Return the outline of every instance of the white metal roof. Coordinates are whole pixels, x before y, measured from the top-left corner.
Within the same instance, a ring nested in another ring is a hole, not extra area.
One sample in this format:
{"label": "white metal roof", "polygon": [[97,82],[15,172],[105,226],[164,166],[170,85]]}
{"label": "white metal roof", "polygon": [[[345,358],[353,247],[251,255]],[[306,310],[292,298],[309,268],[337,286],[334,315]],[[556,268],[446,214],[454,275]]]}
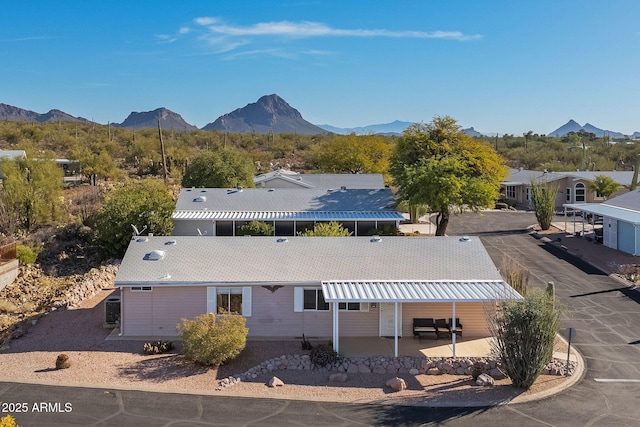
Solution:
{"label": "white metal roof", "polygon": [[477,302],[492,301],[510,299],[522,299],[522,296],[506,283],[500,280],[492,281],[413,281],[409,282],[397,281],[388,281],[376,282],[372,281],[360,282],[322,282],[323,293],[326,302]]}
{"label": "white metal roof", "polygon": [[638,211],[622,208],[605,204],[591,203],[587,203],[583,204],[565,204],[564,207],[590,213],[601,216],[611,218],[636,225],[640,225],[640,212]]}
{"label": "white metal roof", "polygon": [[194,210],[192,211],[177,211],[173,213],[172,218],[182,220],[253,220],[270,221],[277,220],[281,221],[286,220],[306,221],[355,220],[394,220],[392,221],[404,220],[404,217],[399,212],[390,210],[374,211],[275,211],[208,211]]}

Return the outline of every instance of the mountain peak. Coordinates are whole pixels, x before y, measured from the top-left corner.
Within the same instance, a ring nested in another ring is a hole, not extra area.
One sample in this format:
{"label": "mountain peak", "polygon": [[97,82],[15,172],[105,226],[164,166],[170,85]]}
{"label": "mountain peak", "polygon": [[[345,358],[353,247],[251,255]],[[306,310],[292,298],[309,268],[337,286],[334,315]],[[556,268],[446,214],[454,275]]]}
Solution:
{"label": "mountain peak", "polygon": [[187,130],[196,130],[197,128],[187,123],[180,114],[174,112],[164,107],[160,107],[152,111],[144,112],[132,112],[121,124],[113,124],[116,126],[128,129],[155,128],[160,120],[161,127],[164,129]]}
{"label": "mountain peak", "polygon": [[318,127],[303,119],[301,114],[284,100],[276,94],[261,96],[257,102],[248,104],[229,113],[221,116],[212,123],[207,124],[203,129],[245,133],[253,132],[260,133],[294,133],[312,135],[326,133],[322,128]]}

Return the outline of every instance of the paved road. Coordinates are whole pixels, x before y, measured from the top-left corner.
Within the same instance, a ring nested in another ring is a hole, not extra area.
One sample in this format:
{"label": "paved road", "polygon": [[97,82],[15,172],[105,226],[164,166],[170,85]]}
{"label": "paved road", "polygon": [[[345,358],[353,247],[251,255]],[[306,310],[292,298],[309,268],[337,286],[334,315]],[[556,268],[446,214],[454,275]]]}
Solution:
{"label": "paved road", "polygon": [[[480,235],[490,254],[498,266],[506,254],[526,263],[531,272],[531,285],[543,286],[550,280],[555,281],[557,298],[568,308],[565,325],[575,327],[578,332],[574,341],[586,360],[587,373],[580,383],[560,394],[537,402],[493,408],[431,408],[363,405],[167,394],[0,383],[0,398],[1,402],[28,403],[30,412],[17,416],[22,426],[161,426],[254,425],[259,426],[378,425],[515,426],[640,426],[640,383],[619,381],[640,380],[640,313],[637,296],[618,282],[577,260],[567,258],[567,254],[547,247],[524,232],[525,227],[536,222],[532,214],[490,211],[481,217],[470,214],[452,218],[448,234]],[[39,402],[72,403],[72,411],[67,413],[34,413],[32,405]],[[597,380],[613,380],[619,382],[601,382]]]}

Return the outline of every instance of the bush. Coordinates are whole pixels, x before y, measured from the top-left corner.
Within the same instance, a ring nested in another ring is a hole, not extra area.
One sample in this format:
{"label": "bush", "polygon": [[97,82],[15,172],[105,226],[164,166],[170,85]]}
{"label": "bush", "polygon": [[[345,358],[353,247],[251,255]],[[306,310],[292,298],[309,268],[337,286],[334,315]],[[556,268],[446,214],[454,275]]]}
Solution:
{"label": "bush", "polygon": [[503,259],[500,270],[501,275],[505,282],[506,282],[519,293],[524,296],[527,292],[530,272],[526,267],[516,261],[512,258],[507,256]]}
{"label": "bush", "polygon": [[14,417],[10,415],[8,415],[0,419],[0,427],[19,427],[16,422]]}
{"label": "bush", "polygon": [[245,347],[248,330],[246,326],[246,319],[239,315],[225,315],[217,316],[213,314],[203,314],[191,320],[182,318],[182,324],[178,324],[177,328],[182,340],[184,356],[188,359],[204,365],[218,366],[228,360],[235,358]]}
{"label": "bush", "polygon": [[20,263],[20,264],[27,265],[35,263],[37,258],[37,249],[29,246],[21,245],[16,245],[16,255]]}
{"label": "bush", "polygon": [[331,364],[335,363],[338,359],[338,355],[331,346],[322,344],[318,345],[312,349],[310,355],[310,359],[314,366],[320,367],[324,367]]}
{"label": "bush", "polygon": [[301,345],[303,350],[311,350],[313,349],[313,345],[310,342],[305,336],[303,333],[302,338]]}
{"label": "bush", "polygon": [[238,230],[237,235],[244,236],[244,235],[259,236],[274,236],[274,226],[268,223],[254,220],[253,220],[248,223],[241,226]]}
{"label": "bush", "polygon": [[495,209],[505,210],[509,209],[509,205],[506,203],[501,202],[497,202],[496,204],[495,202]]}
{"label": "bush", "polygon": [[618,266],[617,273],[622,276],[626,279],[632,282],[637,282],[640,278],[640,265],[634,264],[624,264]]}
{"label": "bush", "polygon": [[499,304],[495,310],[489,312],[488,326],[494,338],[491,349],[501,362],[501,369],[511,380],[513,385],[518,388],[529,389],[548,364],[552,359],[555,337],[559,331],[561,312],[554,307],[554,301],[542,290],[529,291],[523,300],[509,300]]}
{"label": "bush", "polygon": [[155,342],[145,343],[143,346],[143,350],[144,354],[151,355],[167,353],[171,351],[174,347],[172,341],[164,341],[160,340]]}

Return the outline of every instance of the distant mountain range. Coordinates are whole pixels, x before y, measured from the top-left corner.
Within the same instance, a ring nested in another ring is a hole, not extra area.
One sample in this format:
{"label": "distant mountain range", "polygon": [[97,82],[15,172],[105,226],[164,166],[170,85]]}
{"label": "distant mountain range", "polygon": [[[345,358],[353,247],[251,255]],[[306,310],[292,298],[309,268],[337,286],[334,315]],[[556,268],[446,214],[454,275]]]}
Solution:
{"label": "distant mountain range", "polygon": [[[566,136],[568,133],[573,132],[577,133],[581,130],[594,134],[598,137],[608,136],[613,139],[622,139],[628,136],[619,132],[608,130],[604,130],[587,123],[583,126],[572,119],[565,124],[552,132],[550,132],[547,136],[560,137]],[[640,132],[634,132],[630,137],[635,139],[640,137]]]}
{"label": "distant mountain range", "polygon": [[[248,133],[252,132],[264,134],[269,133],[292,133],[311,135],[328,133],[345,134],[368,134],[399,135],[414,123],[398,120],[388,123],[349,128],[341,128],[326,124],[322,125],[315,125],[305,120],[299,112],[276,94],[263,96],[256,102],[223,115],[201,129],[206,130],[216,130],[226,132]],[[189,131],[199,129],[186,122],[181,115],[166,108],[162,107],[152,111],[144,112],[133,112],[121,123],[112,123],[113,126],[129,129],[156,128],[159,120],[163,129],[185,130]],[[91,122],[83,117],[75,117],[57,109],[53,109],[43,114],[0,103],[0,120],[31,122]],[[635,132],[631,135],[625,135],[619,132],[601,129],[587,123],[583,126],[571,119],[565,124],[547,135],[561,138],[571,132],[583,131],[594,133],[597,137],[608,136],[613,139],[631,138],[636,139],[640,138],[640,132]],[[495,133],[485,134],[476,131],[472,126],[462,131],[471,137],[495,136]]]}
{"label": "distant mountain range", "polygon": [[42,123],[59,121],[80,122],[89,122],[89,120],[79,117],[74,117],[57,109],[53,109],[44,114],[38,113],[2,103],[0,103],[0,119],[3,120],[15,121],[34,122],[38,122]]}

